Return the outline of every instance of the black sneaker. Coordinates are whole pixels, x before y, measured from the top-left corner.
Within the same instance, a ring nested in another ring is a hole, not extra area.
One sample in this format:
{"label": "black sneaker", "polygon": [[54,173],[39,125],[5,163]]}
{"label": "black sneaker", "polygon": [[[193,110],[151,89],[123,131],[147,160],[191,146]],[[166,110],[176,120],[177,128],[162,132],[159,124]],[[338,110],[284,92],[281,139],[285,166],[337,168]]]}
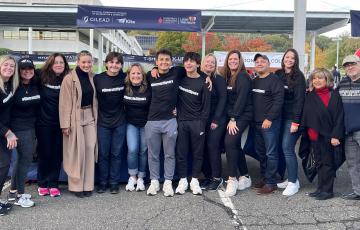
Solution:
{"label": "black sneaker", "polygon": [[110,187],[110,193],[113,194],[118,194],[119,192],[119,185],[117,184],[111,184]]}
{"label": "black sneaker", "polygon": [[322,192],[320,190],[316,190],[316,191],[309,193],[308,196],[312,197],[316,197]]}
{"label": "black sneaker", "polygon": [[334,194],[332,193],[325,192],[321,192],[314,198],[317,200],[325,200],[330,199],[334,197]]}
{"label": "black sneaker", "polygon": [[202,190],[206,190],[209,185],[212,181],[212,180],[207,178],[205,179],[204,179],[200,181],[200,187]]}
{"label": "black sneaker", "polygon": [[83,193],[84,197],[91,197],[92,195],[92,191],[84,191]]}
{"label": "black sneaker", "polygon": [[2,216],[8,213],[8,210],[4,207],[0,205],[0,216]]}
{"label": "black sneaker", "polygon": [[18,197],[17,196],[17,192],[13,192],[15,193],[9,191],[9,192],[7,196],[7,200],[10,201],[15,201]]}
{"label": "black sneaker", "polygon": [[223,179],[221,178],[217,179],[212,179],[210,183],[207,187],[207,190],[218,190],[223,184]]}
{"label": "black sneaker", "polygon": [[99,184],[97,187],[97,191],[96,189],[97,193],[102,193],[106,192],[107,186],[106,184]]}
{"label": "black sneaker", "polygon": [[4,213],[2,215],[6,214],[6,213],[12,209],[13,205],[13,204],[8,202],[4,202],[4,203],[0,201],[0,213]]}
{"label": "black sneaker", "polygon": [[79,198],[84,198],[84,193],[82,192],[73,192],[74,195]]}

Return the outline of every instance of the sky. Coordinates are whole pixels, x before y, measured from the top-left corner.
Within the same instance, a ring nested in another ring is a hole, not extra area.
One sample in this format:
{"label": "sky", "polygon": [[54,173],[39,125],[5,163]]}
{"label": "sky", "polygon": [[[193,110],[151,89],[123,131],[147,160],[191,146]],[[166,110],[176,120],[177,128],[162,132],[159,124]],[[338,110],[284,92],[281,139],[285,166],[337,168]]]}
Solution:
{"label": "sky", "polygon": [[[217,9],[246,10],[279,10],[290,11],[294,10],[294,0],[99,0],[106,6],[129,7],[154,8],[166,8],[189,9]],[[360,0],[307,0],[307,11],[331,11],[342,12],[340,11],[348,12],[351,10],[360,10]],[[350,25],[324,34],[323,35],[330,37],[335,37],[345,32],[350,33]]]}

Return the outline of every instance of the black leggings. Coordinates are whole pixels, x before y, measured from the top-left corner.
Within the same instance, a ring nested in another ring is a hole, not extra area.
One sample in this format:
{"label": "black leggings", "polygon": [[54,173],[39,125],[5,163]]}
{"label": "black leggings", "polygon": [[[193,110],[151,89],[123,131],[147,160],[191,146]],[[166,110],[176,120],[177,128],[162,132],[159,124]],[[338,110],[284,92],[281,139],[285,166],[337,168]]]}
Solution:
{"label": "black leggings", "polygon": [[6,181],[10,166],[11,156],[11,150],[7,149],[7,141],[5,138],[1,137],[0,138],[0,195],[3,188],[5,181]]}
{"label": "black leggings", "polygon": [[232,177],[236,177],[237,175],[237,171],[239,168],[240,175],[243,176],[248,174],[248,170],[244,151],[242,150],[241,143],[241,138],[244,131],[248,126],[249,125],[249,121],[245,121],[241,120],[240,121],[236,121],[236,124],[239,130],[238,131],[235,135],[230,135],[228,130],[226,130],[225,139],[225,146],[227,162],[227,166],[229,171],[229,176]]}
{"label": "black leggings", "polygon": [[46,126],[37,127],[38,147],[38,183],[39,187],[52,188],[58,188],[58,181],[61,168],[62,158],[62,133],[59,127]]}
{"label": "black leggings", "polygon": [[210,123],[209,122],[207,129],[208,127],[206,134],[206,149],[204,152],[204,158],[202,170],[206,178],[220,178],[221,176],[222,170],[221,151],[222,141],[223,143],[226,127],[226,123],[222,124],[219,124],[217,128],[212,130],[212,129],[208,128],[210,127]]}

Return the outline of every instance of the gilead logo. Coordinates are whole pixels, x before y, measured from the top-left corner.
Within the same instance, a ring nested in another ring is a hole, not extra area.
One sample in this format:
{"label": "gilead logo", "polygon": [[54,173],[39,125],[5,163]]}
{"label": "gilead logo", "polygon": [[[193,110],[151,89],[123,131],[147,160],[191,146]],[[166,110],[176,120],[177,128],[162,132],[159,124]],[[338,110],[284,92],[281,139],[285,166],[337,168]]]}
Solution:
{"label": "gilead logo", "polygon": [[104,23],[110,22],[111,19],[109,18],[102,18],[94,17],[84,16],[83,19],[85,23],[90,22],[106,22]]}

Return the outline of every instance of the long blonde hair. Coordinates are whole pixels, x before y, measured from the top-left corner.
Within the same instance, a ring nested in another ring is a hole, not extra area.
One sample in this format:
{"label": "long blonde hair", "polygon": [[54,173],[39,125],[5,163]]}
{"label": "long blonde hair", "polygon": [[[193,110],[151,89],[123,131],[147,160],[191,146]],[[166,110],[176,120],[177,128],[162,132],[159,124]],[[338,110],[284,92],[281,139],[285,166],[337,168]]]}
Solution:
{"label": "long blonde hair", "polygon": [[[5,61],[9,60],[13,60],[15,64],[15,68],[13,76],[9,79],[12,83],[12,93],[16,93],[15,92],[19,84],[18,69],[16,61],[12,56],[8,55],[2,55],[4,56],[0,56],[0,67],[2,66]],[[4,82],[1,75],[1,71],[0,74],[0,89],[3,93],[7,93],[5,91],[4,85]]]}
{"label": "long blonde hair", "polygon": [[143,78],[143,79],[140,86],[139,91],[140,93],[144,93],[146,90],[148,86],[148,85],[145,73],[142,66],[138,63],[134,63],[129,67],[127,71],[127,75],[125,79],[126,90],[126,94],[127,92],[131,97],[133,94],[133,90],[131,88],[130,73],[132,69],[132,68],[137,67],[139,68],[142,74]]}

